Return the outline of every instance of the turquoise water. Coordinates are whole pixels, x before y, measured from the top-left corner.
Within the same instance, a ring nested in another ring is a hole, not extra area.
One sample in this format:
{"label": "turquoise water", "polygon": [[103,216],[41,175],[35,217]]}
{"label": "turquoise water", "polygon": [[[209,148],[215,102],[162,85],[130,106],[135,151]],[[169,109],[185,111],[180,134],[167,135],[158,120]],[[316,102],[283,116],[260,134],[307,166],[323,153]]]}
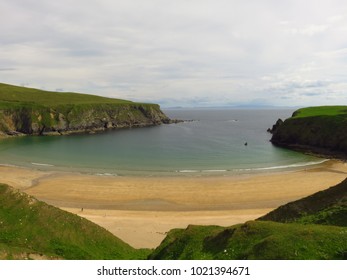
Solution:
{"label": "turquoise water", "polygon": [[152,127],[109,131],[105,133],[90,135],[59,136],[41,137],[23,137],[0,140],[0,164],[5,164],[51,170],[57,170],[85,172],[107,176],[118,175],[143,175],[147,176],[166,175],[220,175],[281,170],[289,169],[318,163],[322,160],[316,158],[273,146],[269,141],[271,136],[266,130],[280,117],[284,119],[290,116],[294,110],[242,110],[228,109],[222,110],[202,109],[180,110],[164,110],[169,117],[195,121]]}

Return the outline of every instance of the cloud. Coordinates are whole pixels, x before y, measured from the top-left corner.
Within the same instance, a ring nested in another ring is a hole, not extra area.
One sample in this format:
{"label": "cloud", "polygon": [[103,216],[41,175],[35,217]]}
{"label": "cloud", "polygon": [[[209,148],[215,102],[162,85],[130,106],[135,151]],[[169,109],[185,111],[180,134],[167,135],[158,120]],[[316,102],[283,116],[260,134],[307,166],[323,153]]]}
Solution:
{"label": "cloud", "polygon": [[14,71],[17,69],[15,68],[0,68],[0,71]]}
{"label": "cloud", "polygon": [[313,36],[317,34],[322,33],[328,30],[329,26],[325,24],[316,25],[312,24],[311,25],[305,26],[301,28],[293,28],[289,30],[294,34],[299,34],[304,35]]}
{"label": "cloud", "polygon": [[347,9],[347,4],[338,0],[326,1],[307,1],[303,6],[301,1],[279,1],[271,0],[261,1],[204,0],[178,1],[158,0],[136,1],[105,0],[75,1],[12,0],[0,2],[1,15],[0,22],[1,82],[17,84],[28,83],[32,86],[52,90],[63,88],[68,91],[76,91],[151,102],[157,101],[168,106],[179,106],[184,104],[199,105],[245,104],[254,100],[281,105],[291,96],[293,101],[305,104],[324,102],[330,97],[336,102],[344,102],[346,63],[346,43],[347,19],[343,12]]}

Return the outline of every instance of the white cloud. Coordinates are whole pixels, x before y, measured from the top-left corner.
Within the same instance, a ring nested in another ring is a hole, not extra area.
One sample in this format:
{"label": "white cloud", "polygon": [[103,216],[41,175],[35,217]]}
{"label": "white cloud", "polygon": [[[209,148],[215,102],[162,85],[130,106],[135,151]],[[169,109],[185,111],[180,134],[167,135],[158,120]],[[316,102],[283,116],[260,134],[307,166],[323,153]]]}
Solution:
{"label": "white cloud", "polygon": [[289,30],[294,34],[297,34],[313,36],[320,33],[324,32],[330,27],[327,25],[322,24],[320,25],[316,25],[312,24],[301,28],[293,28]]}
{"label": "white cloud", "polygon": [[343,20],[344,16],[340,15],[333,15],[335,16],[331,16],[327,19],[329,23],[330,22],[333,23],[338,22]]}
{"label": "white cloud", "polygon": [[347,29],[347,4],[343,1],[306,1],[304,6],[301,1],[265,1],[197,0],[183,1],[156,0],[136,1],[105,0],[73,1],[13,0],[0,2],[1,15],[0,20],[0,60],[1,82],[22,84],[54,90],[60,88],[71,91],[77,91],[137,100],[160,101],[168,106],[209,104],[214,105],[245,103],[257,100],[265,100],[276,105],[283,105],[283,100],[306,104],[324,102],[330,98],[337,102],[345,102],[346,70],[345,48],[347,41],[344,35]]}

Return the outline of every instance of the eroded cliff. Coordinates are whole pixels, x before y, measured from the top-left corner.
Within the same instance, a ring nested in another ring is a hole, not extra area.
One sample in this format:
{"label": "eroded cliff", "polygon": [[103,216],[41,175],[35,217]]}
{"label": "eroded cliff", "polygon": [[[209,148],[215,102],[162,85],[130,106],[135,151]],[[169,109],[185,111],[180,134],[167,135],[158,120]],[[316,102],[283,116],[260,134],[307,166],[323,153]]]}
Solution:
{"label": "eroded cliff", "polygon": [[271,130],[272,134],[271,142],[276,145],[280,146],[317,154],[322,154],[326,156],[341,157],[347,157],[347,106],[321,106],[301,109],[294,112],[292,117],[281,123]]}
{"label": "eroded cliff", "polygon": [[27,106],[19,108],[15,108],[0,110],[0,129],[3,133],[11,135],[18,134],[42,135],[43,134],[64,134],[86,132],[94,132],[112,128],[135,127],[158,125],[164,123],[170,123],[170,119],[160,110],[159,106],[153,105],[123,105],[101,104],[93,105],[73,105],[61,108],[45,107],[40,108]]}
{"label": "eroded cliff", "polygon": [[0,134],[7,135],[19,135],[23,134],[30,135],[61,134],[65,134],[89,132],[95,132],[109,129],[131,127],[139,127],[157,125],[174,122],[167,117],[160,109],[159,105],[155,104],[137,103],[129,101],[105,98],[104,97],[72,93],[57,93],[0,84]]}

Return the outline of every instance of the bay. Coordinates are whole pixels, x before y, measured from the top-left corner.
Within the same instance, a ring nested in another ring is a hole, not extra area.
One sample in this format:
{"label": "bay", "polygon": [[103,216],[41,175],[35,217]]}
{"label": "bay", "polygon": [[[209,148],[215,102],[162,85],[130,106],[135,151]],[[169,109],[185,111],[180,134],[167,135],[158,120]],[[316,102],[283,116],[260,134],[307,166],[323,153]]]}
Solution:
{"label": "bay", "polygon": [[147,176],[184,176],[225,175],[264,172],[299,168],[320,163],[321,159],[273,146],[270,142],[271,135],[266,131],[280,118],[284,119],[292,115],[293,109],[208,109],[167,109],[163,111],[170,117],[189,121],[181,123],[141,128],[114,130],[92,135],[49,136],[45,137],[35,136],[4,139],[0,141],[0,164],[21,166],[47,170],[73,171],[97,174],[101,176],[120,176],[124,175]]}

